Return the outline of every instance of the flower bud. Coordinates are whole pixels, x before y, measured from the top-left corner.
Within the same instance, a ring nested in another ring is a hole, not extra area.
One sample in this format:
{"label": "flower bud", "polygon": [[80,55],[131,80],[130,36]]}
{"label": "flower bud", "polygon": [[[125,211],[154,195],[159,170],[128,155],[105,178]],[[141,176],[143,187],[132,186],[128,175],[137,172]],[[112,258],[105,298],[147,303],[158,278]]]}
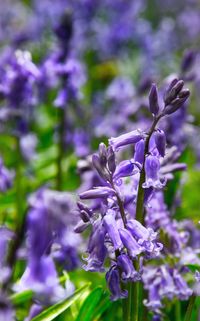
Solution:
{"label": "flower bud", "polygon": [[107,149],[105,144],[104,143],[100,143],[99,148],[99,156],[101,165],[105,167],[107,163]]}
{"label": "flower bud", "polygon": [[108,169],[109,169],[111,173],[114,173],[116,168],[115,155],[115,154],[112,147],[110,146],[109,145],[108,152],[108,157],[107,161],[108,165]]}
{"label": "flower bud", "polygon": [[182,89],[184,85],[184,81],[182,80],[177,81],[176,78],[170,85],[166,92],[164,97],[164,101],[166,106],[170,104],[171,104],[172,101],[176,99],[178,94],[179,94]]}
{"label": "flower bud", "polygon": [[105,169],[102,165],[99,157],[97,154],[94,154],[92,157],[92,161],[93,165],[97,171],[100,176],[104,179],[106,180],[110,177],[108,177],[109,173],[107,173]]}
{"label": "flower bud", "polygon": [[192,66],[194,62],[196,55],[194,51],[192,50],[188,50],[185,54],[184,56],[181,64],[181,68],[182,72],[187,72]]}
{"label": "flower bud", "polygon": [[157,86],[154,84],[152,84],[149,95],[149,108],[152,114],[157,115],[159,111],[158,94],[157,90]]}
{"label": "flower bud", "polygon": [[160,155],[160,156],[164,157],[165,153],[166,142],[166,138],[165,133],[161,130],[157,130],[154,134],[155,141],[156,147]]}

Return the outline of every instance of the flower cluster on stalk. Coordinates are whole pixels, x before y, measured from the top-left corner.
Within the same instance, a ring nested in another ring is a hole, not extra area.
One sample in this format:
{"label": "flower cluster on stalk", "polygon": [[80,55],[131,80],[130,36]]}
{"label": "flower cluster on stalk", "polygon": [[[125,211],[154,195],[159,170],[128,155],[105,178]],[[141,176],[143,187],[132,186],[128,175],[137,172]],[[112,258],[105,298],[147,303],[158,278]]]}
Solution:
{"label": "flower cluster on stalk", "polygon": [[[158,99],[157,87],[153,83],[149,96],[149,107],[154,119],[151,128],[147,131],[135,130],[114,138],[109,139],[109,143],[108,147],[103,143],[100,144],[98,154],[94,154],[92,158],[93,166],[98,173],[101,185],[95,187],[80,194],[80,200],[90,200],[89,204],[78,203],[81,220],[74,230],[77,232],[82,232],[91,225],[92,229],[88,245],[84,268],[90,271],[107,271],[106,276],[106,280],[111,293],[111,299],[116,300],[127,296],[127,291],[121,288],[121,282],[136,282],[141,279],[144,265],[145,266],[149,260],[158,257],[162,254],[163,245],[158,239],[158,235],[151,226],[147,227],[144,224],[144,207],[148,207],[149,202],[153,199],[156,192],[164,187],[168,178],[171,178],[172,172],[183,168],[177,164],[170,164],[170,159],[167,154],[165,159],[166,136],[164,132],[155,126],[161,118],[174,112],[182,106],[189,96],[189,90],[184,88],[184,82],[181,80],[174,79],[167,89],[163,99],[163,108],[160,107]],[[121,151],[128,146],[132,146],[134,150],[132,158],[125,160],[121,160],[122,155]],[[142,196],[142,207],[138,216],[138,205]]]}

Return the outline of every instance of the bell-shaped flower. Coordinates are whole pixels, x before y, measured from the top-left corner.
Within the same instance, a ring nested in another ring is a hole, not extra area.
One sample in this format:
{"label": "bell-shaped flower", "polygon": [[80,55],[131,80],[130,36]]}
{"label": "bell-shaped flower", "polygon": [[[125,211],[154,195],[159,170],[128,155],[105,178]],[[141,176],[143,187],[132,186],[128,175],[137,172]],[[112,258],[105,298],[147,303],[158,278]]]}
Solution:
{"label": "bell-shaped flower", "polygon": [[140,274],[140,273],[136,271],[133,265],[132,261],[128,255],[126,254],[120,254],[117,258],[117,266],[120,268],[122,280],[126,281],[129,280],[133,281],[137,281],[141,279]]}
{"label": "bell-shaped flower", "polygon": [[163,188],[164,184],[165,186],[164,181],[162,182],[159,177],[160,163],[159,159],[156,156],[150,155],[146,157],[145,164],[145,169],[146,179],[144,185],[143,183],[143,188],[146,188],[153,187],[157,189],[159,189]]}
{"label": "bell-shaped flower", "polygon": [[112,266],[108,272],[106,274],[106,279],[108,287],[111,293],[110,299],[113,301],[117,301],[116,300],[125,298],[128,296],[128,292],[126,290],[122,290],[120,286],[120,277],[118,269],[114,266]]}
{"label": "bell-shaped flower", "polygon": [[144,300],[144,303],[147,308],[148,306],[148,309],[156,312],[157,311],[162,308],[162,304],[160,295],[159,294],[159,285],[155,284],[153,284],[149,287],[148,292],[148,300]]}
{"label": "bell-shaped flower", "polygon": [[125,160],[121,162],[120,162],[115,171],[113,177],[116,181],[121,178],[131,176],[139,172],[139,166],[135,164],[132,160]]}
{"label": "bell-shaped flower", "polygon": [[139,165],[143,165],[144,159],[144,154],[145,142],[142,138],[138,143],[135,144],[135,148],[134,159],[135,162],[141,164]]}
{"label": "bell-shaped flower", "polygon": [[107,249],[104,243],[105,241],[105,237],[106,231],[104,227],[100,221],[94,222],[92,235],[90,237],[87,252],[89,253],[88,257],[83,259],[88,263],[82,267],[87,271],[95,271],[100,272],[104,271],[103,265],[107,254]]}
{"label": "bell-shaped flower", "polygon": [[80,199],[92,199],[101,198],[105,198],[111,195],[112,197],[115,193],[115,192],[112,188],[104,186],[99,186],[101,187],[97,187],[82,193],[78,196],[80,196]]}
{"label": "bell-shaped flower", "polygon": [[127,228],[131,233],[134,238],[138,241],[138,244],[142,246],[145,250],[147,252],[147,256],[150,257],[158,256],[163,247],[164,246],[160,243],[156,241],[157,233],[156,233],[150,228],[145,228],[141,223],[136,220],[129,220],[127,224]]}
{"label": "bell-shaped flower", "polygon": [[135,257],[140,254],[143,250],[143,249],[138,243],[128,230],[124,228],[120,228],[122,229],[119,229],[120,236],[123,244],[127,249],[129,253],[132,257]]}
{"label": "bell-shaped flower", "polygon": [[120,149],[120,148],[131,144],[131,145],[136,143],[142,139],[144,135],[143,133],[138,130],[135,130],[130,132],[119,136],[115,138],[111,138],[109,139],[109,143],[113,148],[113,150],[117,150]]}
{"label": "bell-shaped flower", "polygon": [[105,227],[106,231],[108,234],[112,242],[115,249],[116,250],[122,247],[122,243],[118,229],[115,218],[115,211],[111,209],[109,209],[103,219],[103,223]]}

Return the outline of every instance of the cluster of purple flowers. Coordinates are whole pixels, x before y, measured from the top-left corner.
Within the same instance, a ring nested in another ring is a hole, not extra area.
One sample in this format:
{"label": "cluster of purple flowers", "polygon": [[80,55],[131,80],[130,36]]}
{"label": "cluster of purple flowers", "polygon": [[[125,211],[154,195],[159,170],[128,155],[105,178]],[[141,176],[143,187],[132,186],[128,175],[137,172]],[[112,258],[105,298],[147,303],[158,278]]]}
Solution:
{"label": "cluster of purple flowers", "polygon": [[[103,142],[99,146],[99,153],[92,156],[92,163],[99,176],[99,185],[80,194],[80,200],[90,200],[89,206],[78,202],[81,220],[75,229],[76,232],[82,232],[91,225],[92,230],[89,240],[84,268],[90,271],[102,271],[107,270],[106,277],[107,283],[111,293],[111,299],[115,300],[128,296],[127,290],[121,287],[121,282],[136,282],[143,279],[144,269],[148,269],[148,261],[157,257],[163,257],[166,250],[159,238],[158,233],[163,225],[170,229],[169,234],[173,228],[173,222],[169,224],[170,219],[166,213],[166,208],[159,199],[162,195],[162,190],[168,179],[172,179],[174,171],[186,169],[184,164],[175,163],[176,158],[171,151],[166,150],[166,139],[164,131],[156,127],[159,120],[181,108],[189,96],[189,90],[184,88],[184,81],[175,79],[170,84],[164,94],[162,108],[158,98],[157,85],[152,85],[149,96],[149,108],[153,116],[153,123],[149,131],[135,130],[109,140],[108,148]],[[185,282],[176,270],[165,272],[171,274],[177,290],[173,293],[181,299],[191,296],[192,291],[187,287]],[[156,310],[161,306],[162,295],[157,292],[159,299],[152,298],[146,305]],[[123,150],[128,146],[134,146],[134,152],[131,159],[121,160]],[[144,282],[149,291],[155,291],[154,284],[158,283],[162,290],[162,284],[157,280],[153,283],[146,277]],[[147,212],[146,216],[147,226],[144,225],[144,206]],[[159,208],[159,217],[155,216],[156,203]],[[186,290],[178,291],[181,283],[185,285]],[[171,237],[176,238],[176,234],[172,233]],[[181,238],[175,226],[174,228],[177,234]],[[170,289],[172,294],[175,286]],[[153,286],[148,288],[148,282]],[[160,273],[165,273],[163,268]],[[163,210],[164,220],[161,214]],[[152,271],[152,275],[156,278]]]}

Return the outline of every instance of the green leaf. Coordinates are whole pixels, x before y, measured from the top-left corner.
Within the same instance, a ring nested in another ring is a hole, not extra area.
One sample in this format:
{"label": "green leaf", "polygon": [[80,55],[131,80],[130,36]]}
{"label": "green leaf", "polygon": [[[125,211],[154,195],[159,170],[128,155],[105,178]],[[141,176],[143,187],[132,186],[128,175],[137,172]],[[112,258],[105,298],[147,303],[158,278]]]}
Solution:
{"label": "green leaf", "polygon": [[110,301],[109,295],[107,292],[106,295],[105,293],[101,299],[101,301],[96,308],[93,314],[94,317],[95,315],[95,320],[98,320],[106,310],[110,308],[113,302]]}
{"label": "green leaf", "polygon": [[85,285],[76,291],[75,292],[74,294],[65,300],[62,301],[57,303],[54,305],[48,308],[38,315],[31,320],[34,321],[50,321],[52,320],[68,309],[71,305],[77,301],[84,292],[85,290],[90,284],[87,284]]}
{"label": "green leaf", "polygon": [[34,293],[30,290],[25,290],[25,291],[14,294],[10,296],[10,301],[11,301],[13,305],[18,305],[24,303],[26,301],[30,300],[32,298],[33,294]]}
{"label": "green leaf", "polygon": [[99,305],[103,292],[102,287],[97,287],[88,295],[84,302],[76,319],[76,321],[89,321],[93,320],[94,313],[94,309]]}

